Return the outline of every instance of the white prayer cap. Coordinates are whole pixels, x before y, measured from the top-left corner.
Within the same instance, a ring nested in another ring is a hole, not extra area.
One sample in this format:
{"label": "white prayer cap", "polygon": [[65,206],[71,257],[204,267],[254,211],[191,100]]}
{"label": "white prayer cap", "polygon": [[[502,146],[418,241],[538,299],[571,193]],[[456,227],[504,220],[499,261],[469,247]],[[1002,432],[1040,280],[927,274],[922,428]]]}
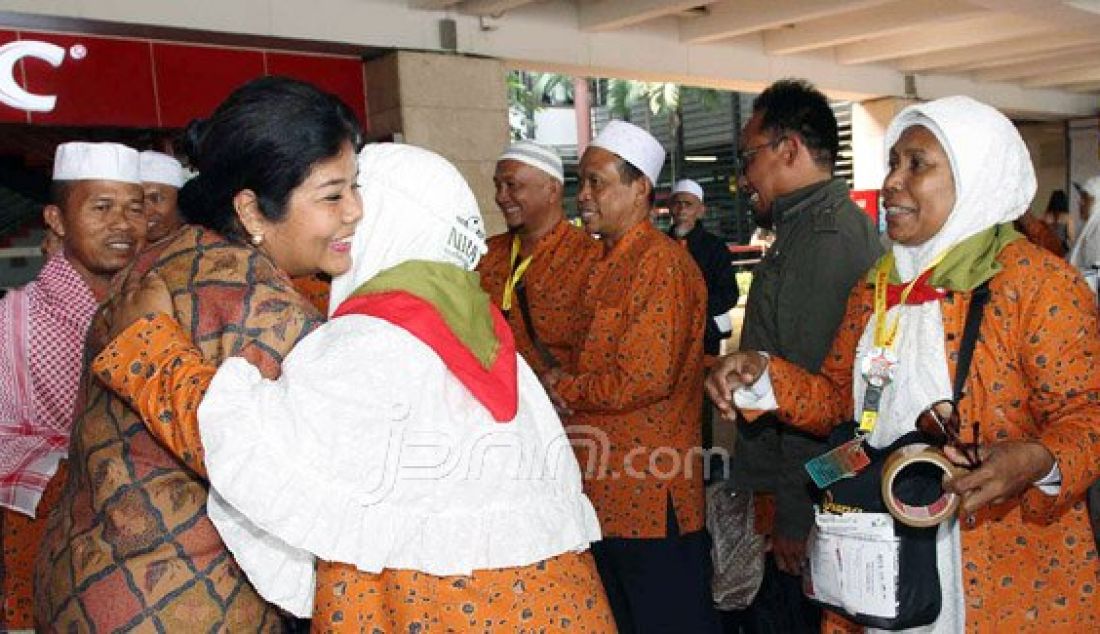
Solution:
{"label": "white prayer cap", "polygon": [[104,180],[140,184],[141,178],[139,155],[137,151],[124,145],[113,143],[68,142],[58,146],[55,154],[53,174],[53,180],[58,181],[83,180]]}
{"label": "white prayer cap", "polygon": [[661,171],[666,153],[660,143],[648,132],[637,126],[623,121],[613,120],[597,136],[590,145],[602,148],[615,154],[641,171],[648,177],[652,185],[655,186]]}
{"label": "white prayer cap", "polygon": [[1087,179],[1083,184],[1078,187],[1082,190],[1094,198],[1100,199],[1100,175]]}
{"label": "white prayer cap", "polygon": [[696,182],[690,179],[683,179],[676,182],[671,193],[673,195],[680,193],[686,193],[694,195],[702,203],[704,199],[704,195],[702,187]]}
{"label": "white prayer cap", "polygon": [[140,152],[140,170],[142,183],[157,183],[177,188],[181,188],[185,181],[181,163],[174,157],[152,150]]}
{"label": "white prayer cap", "polygon": [[505,160],[513,160],[521,162],[536,168],[564,183],[564,173],[561,159],[553,149],[541,145],[530,141],[519,141],[510,145],[498,159],[498,163]]}

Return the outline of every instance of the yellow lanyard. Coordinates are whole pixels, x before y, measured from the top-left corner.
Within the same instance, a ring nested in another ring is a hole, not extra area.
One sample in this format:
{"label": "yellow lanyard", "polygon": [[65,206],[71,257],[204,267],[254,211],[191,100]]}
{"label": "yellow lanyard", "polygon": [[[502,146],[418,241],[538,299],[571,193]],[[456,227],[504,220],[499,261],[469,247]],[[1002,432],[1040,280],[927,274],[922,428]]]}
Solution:
{"label": "yellow lanyard", "polygon": [[[875,318],[874,345],[880,348],[891,349],[895,346],[901,315],[900,311],[895,315],[888,327],[886,323],[888,275],[894,264],[893,252],[886,255],[880,263],[876,275],[874,293],[874,306]],[[899,299],[899,305],[904,305],[908,297],[918,281],[926,272],[939,264],[947,254],[946,250],[939,254],[912,280],[903,289]]]}
{"label": "yellow lanyard", "polygon": [[510,259],[510,273],[505,285],[501,305],[501,311],[510,311],[515,287],[526,271],[531,262],[533,255],[525,258],[517,264],[520,252],[520,239],[518,235],[513,236]]}

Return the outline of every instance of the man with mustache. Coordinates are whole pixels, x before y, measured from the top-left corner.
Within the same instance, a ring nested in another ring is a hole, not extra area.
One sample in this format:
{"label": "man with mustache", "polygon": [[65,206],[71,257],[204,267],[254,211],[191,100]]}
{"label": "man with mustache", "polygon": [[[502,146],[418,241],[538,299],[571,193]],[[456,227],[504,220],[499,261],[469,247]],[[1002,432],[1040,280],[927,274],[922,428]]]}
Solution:
{"label": "man with mustache", "polygon": [[51,255],[36,280],[0,299],[0,504],[2,508],[0,543],[3,548],[0,631],[32,628],[32,569],[49,511],[65,483],[65,474],[59,471],[60,462],[67,454],[69,433],[75,409],[85,337],[98,303],[105,298],[112,276],[128,264],[143,245],[147,227],[137,151],[119,144],[72,142],[57,147],[50,201],[43,213],[48,230],[58,237],[61,248]]}
{"label": "man with mustache", "polygon": [[703,329],[706,316],[706,287],[690,254],[648,222],[656,185],[666,152],[651,134],[627,122],[611,121],[584,152],[579,168],[580,186],[576,200],[587,231],[600,237],[604,253],[593,269],[580,304],[580,317],[589,327],[575,354],[573,371],[552,370],[543,377],[553,400],[574,414],[567,429],[584,472],[585,491],[595,506],[605,538],[591,547],[620,632],[715,632],[718,627],[709,592],[708,542],[704,528],[700,414],[703,371]]}
{"label": "man with mustache", "polygon": [[[814,373],[819,369],[842,318],[850,289],[883,251],[871,220],[850,200],[846,181],[832,175],[840,144],[836,118],[825,96],[803,80],[781,80],[768,87],[753,103],[753,114],[742,131],[738,154],[739,186],[748,197],[756,225],[775,229],[776,241],[753,271],[740,348],[777,354]],[[806,539],[813,521],[813,489],[803,464],[826,450],[824,441],[762,418],[752,424],[739,426],[731,477],[739,489],[755,492],[757,532],[771,537],[762,587],[750,608],[731,614],[747,632],[817,632],[819,613],[802,597],[800,573]]]}

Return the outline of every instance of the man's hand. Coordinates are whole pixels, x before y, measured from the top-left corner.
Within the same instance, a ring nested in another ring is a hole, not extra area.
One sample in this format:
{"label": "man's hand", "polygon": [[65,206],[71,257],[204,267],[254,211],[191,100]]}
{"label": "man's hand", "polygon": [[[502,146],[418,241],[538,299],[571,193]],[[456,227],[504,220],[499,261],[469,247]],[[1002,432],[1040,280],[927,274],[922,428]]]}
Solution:
{"label": "man's hand", "polygon": [[730,421],[735,420],[736,415],[732,397],[733,391],[738,388],[753,385],[768,367],[768,357],[758,352],[736,352],[719,358],[716,365],[711,371],[705,382],[707,392],[723,419]]}
{"label": "man's hand", "polygon": [[802,572],[802,566],[806,549],[806,541],[802,539],[795,539],[783,537],[777,535],[772,537],[772,552],[779,570],[790,575],[800,576]]}
{"label": "man's hand", "polygon": [[[944,485],[945,489],[960,495],[962,499],[959,509],[960,514],[966,515],[992,504],[1000,504],[1018,496],[1050,472],[1056,462],[1053,456],[1041,443],[1029,441],[1002,441],[979,447],[981,466],[963,475],[946,480]],[[947,458],[957,465],[964,467],[968,464],[965,456],[956,448],[949,445],[944,450]]]}

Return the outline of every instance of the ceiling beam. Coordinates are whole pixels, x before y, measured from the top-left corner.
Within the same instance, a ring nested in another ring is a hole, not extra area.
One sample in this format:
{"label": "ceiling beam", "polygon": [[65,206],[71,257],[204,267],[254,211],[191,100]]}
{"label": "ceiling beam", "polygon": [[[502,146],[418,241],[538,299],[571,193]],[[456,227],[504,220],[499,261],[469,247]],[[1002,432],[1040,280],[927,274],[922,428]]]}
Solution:
{"label": "ceiling beam", "polygon": [[1071,52],[1060,52],[1054,55],[1046,55],[1029,61],[995,67],[979,71],[973,74],[975,80],[985,82],[1002,82],[1022,79],[1055,71],[1066,70],[1096,65],[1097,56],[1100,52],[1100,43],[1091,47],[1082,49],[1076,49]]}
{"label": "ceiling beam", "polygon": [[1066,86],[1076,84],[1094,83],[1100,81],[1100,67],[1094,64],[1090,67],[1045,73],[1041,76],[1024,80],[1022,84],[1028,87]]}
{"label": "ceiling beam", "polygon": [[704,5],[713,4],[720,0],[603,0],[598,2],[587,2],[579,5],[579,26],[582,31],[593,32],[604,31],[623,28],[661,17],[681,13]]}
{"label": "ceiling beam", "polygon": [[1065,89],[1072,92],[1087,93],[1100,92],[1100,81],[1088,83],[1071,85],[1066,87]]}
{"label": "ceiling beam", "polygon": [[1100,35],[1094,32],[1077,31],[1060,33],[1057,37],[1037,38],[1026,38],[969,48],[922,54],[903,58],[896,64],[896,68],[903,72],[919,72],[945,68],[975,68],[977,64],[1009,58],[1019,59],[1027,54],[1054,51],[1093,43],[1100,40]]}
{"label": "ceiling beam", "polygon": [[707,15],[703,17],[680,18],[680,38],[682,42],[693,44],[707,43],[786,25],[886,4],[890,0],[785,0],[781,2],[774,0],[725,0],[707,7]]}
{"label": "ceiling beam", "polygon": [[460,3],[463,0],[409,0],[408,6],[413,9],[430,10],[444,10]]}
{"label": "ceiling beam", "polygon": [[482,16],[498,16],[508,11],[533,2],[535,0],[467,0],[457,7],[461,13],[466,14]]}
{"label": "ceiling beam", "polygon": [[925,29],[912,29],[898,35],[879,37],[836,47],[836,61],[842,64],[864,64],[951,49],[961,49],[978,45],[1007,40],[1044,31],[1049,31],[1054,27],[1030,18],[1008,14],[990,13],[980,17],[957,21]]}
{"label": "ceiling beam", "polygon": [[874,37],[895,34],[922,24],[946,22],[951,20],[978,16],[982,11],[957,0],[899,0],[884,5],[854,12],[792,24],[764,32],[764,51],[770,55],[786,55],[846,44]]}

